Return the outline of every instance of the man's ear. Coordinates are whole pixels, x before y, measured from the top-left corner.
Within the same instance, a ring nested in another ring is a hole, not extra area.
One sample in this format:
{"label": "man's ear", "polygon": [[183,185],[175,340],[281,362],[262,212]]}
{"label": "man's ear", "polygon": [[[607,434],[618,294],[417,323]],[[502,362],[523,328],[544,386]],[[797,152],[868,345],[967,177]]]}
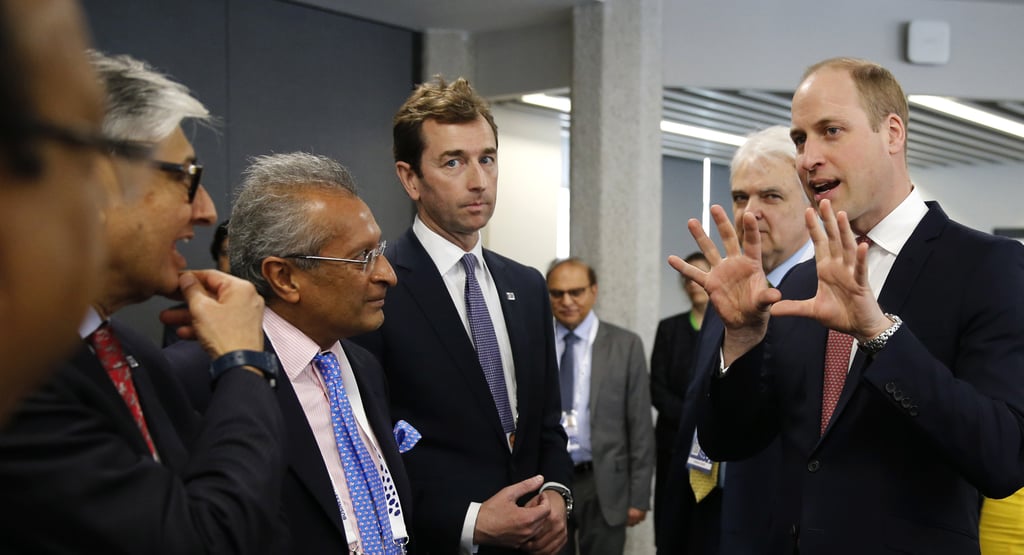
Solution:
{"label": "man's ear", "polygon": [[895,114],[889,114],[884,122],[888,135],[888,152],[891,154],[897,154],[903,152],[906,146],[906,129],[905,124],[899,116]]}
{"label": "man's ear", "polygon": [[276,297],[289,304],[295,304],[299,302],[300,298],[300,286],[295,278],[293,266],[284,259],[279,257],[267,257],[262,261],[261,268],[261,272],[264,278],[270,285]]}
{"label": "man's ear", "polygon": [[403,161],[399,161],[395,163],[397,175],[409,197],[414,201],[418,201],[420,194],[419,185],[420,187],[420,181],[411,165]]}

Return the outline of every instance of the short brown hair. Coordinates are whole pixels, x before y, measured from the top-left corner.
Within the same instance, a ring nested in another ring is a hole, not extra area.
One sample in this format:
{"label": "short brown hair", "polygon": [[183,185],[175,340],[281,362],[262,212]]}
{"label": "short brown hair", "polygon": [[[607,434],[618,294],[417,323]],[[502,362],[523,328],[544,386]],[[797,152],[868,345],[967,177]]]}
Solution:
{"label": "short brown hair", "polygon": [[862,106],[869,118],[873,131],[877,132],[882,121],[891,113],[900,117],[905,129],[909,128],[909,110],[906,96],[900,84],[889,70],[875,63],[861,59],[840,57],[825,60],[810,66],[803,75],[802,82],[818,71],[825,68],[844,70],[851,76],[859,93]]}
{"label": "short brown hair", "polygon": [[493,131],[497,146],[497,129],[487,101],[476,93],[466,79],[460,78],[449,84],[440,75],[436,75],[433,81],[419,85],[412,94],[399,109],[393,120],[393,154],[396,162],[408,163],[416,175],[422,177],[420,162],[425,146],[421,131],[424,122],[431,119],[447,124],[455,124],[471,122],[480,116],[484,117]]}

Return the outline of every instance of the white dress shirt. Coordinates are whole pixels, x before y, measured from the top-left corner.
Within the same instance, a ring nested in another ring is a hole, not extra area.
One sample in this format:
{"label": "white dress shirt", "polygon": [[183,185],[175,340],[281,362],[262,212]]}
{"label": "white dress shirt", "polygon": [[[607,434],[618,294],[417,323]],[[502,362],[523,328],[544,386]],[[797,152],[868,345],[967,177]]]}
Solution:
{"label": "white dress shirt", "polygon": [[[413,232],[435,265],[443,280],[468,336],[473,337],[465,304],[465,292],[466,274],[461,262],[462,257],[467,253],[426,226],[417,215],[412,226]],[[509,338],[497,289],[484,260],[479,235],[476,244],[469,252],[478,258],[475,274],[490,315],[499,348],[507,393],[514,421],[518,421],[518,416],[514,362]],[[481,503],[471,502],[467,510],[462,533],[460,553],[476,553],[477,547],[473,542],[473,534]]]}

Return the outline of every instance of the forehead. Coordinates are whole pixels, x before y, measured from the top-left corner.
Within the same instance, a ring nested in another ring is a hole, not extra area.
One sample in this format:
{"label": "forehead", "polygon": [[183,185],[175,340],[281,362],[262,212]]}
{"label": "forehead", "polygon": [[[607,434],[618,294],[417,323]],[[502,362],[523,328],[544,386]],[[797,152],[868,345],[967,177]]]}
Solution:
{"label": "forehead", "polygon": [[731,180],[731,188],[733,192],[741,192],[749,194],[756,194],[770,189],[785,193],[800,189],[798,175],[796,171],[795,162],[774,157],[766,157],[741,165],[733,174]]}
{"label": "forehead", "polygon": [[41,118],[60,124],[99,124],[103,117],[103,96],[101,86],[85,55],[87,44],[81,15],[75,3],[68,0],[40,0],[31,2],[7,2],[4,7],[9,11],[11,27],[18,30],[13,37],[21,63],[27,74],[26,84],[34,106]]}
{"label": "forehead", "polygon": [[493,130],[483,116],[478,115],[473,121],[461,123],[442,123],[435,119],[429,119],[424,122],[422,129],[425,151],[435,155],[446,152],[456,151],[475,152],[492,151],[496,150],[496,142]]}
{"label": "forehead", "polygon": [[380,231],[369,208],[359,197],[343,191],[314,190],[305,193],[308,201],[307,208],[308,217],[326,228],[331,234],[330,242],[352,243],[375,242],[380,235]]}
{"label": "forehead", "polygon": [[564,286],[566,288],[585,287],[589,285],[588,271],[580,264],[566,263],[555,268],[551,273],[549,281],[552,285]]}
{"label": "forehead", "polygon": [[792,105],[793,128],[800,128],[820,123],[832,119],[849,119],[858,117],[867,118],[862,106],[859,92],[849,72],[839,68],[823,68],[806,78],[800,85],[794,95]]}

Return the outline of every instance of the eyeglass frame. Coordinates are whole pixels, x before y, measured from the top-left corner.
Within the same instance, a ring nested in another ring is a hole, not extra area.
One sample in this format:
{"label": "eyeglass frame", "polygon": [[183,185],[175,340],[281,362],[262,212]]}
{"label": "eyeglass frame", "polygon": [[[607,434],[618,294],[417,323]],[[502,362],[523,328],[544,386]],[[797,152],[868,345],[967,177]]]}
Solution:
{"label": "eyeglass frame", "polygon": [[203,166],[197,163],[198,160],[183,164],[169,162],[157,160],[153,160],[149,163],[155,168],[166,173],[177,175],[181,179],[190,177],[190,181],[188,185],[188,203],[192,203],[201,184],[201,178],[203,170]]}
{"label": "eyeglass frame", "polygon": [[576,288],[565,290],[549,289],[548,292],[551,299],[560,300],[566,295],[575,300],[582,298],[585,293],[593,286],[589,285],[584,287]]}
{"label": "eyeglass frame", "polygon": [[290,258],[320,261],[339,262],[357,264],[363,264],[362,273],[368,273],[375,266],[377,259],[384,255],[387,245],[387,240],[381,240],[374,249],[366,249],[364,259],[354,259],[331,257],[315,255],[303,255],[297,254],[285,255],[280,258]]}

